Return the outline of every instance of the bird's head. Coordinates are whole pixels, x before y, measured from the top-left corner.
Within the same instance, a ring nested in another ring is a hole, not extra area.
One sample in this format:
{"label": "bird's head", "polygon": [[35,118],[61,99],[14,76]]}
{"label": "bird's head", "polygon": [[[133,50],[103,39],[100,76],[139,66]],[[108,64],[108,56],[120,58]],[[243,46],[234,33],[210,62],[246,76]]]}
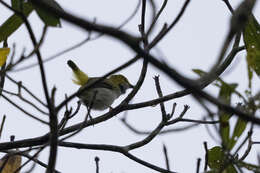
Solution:
{"label": "bird's head", "polygon": [[131,84],[130,83],[126,77],[120,74],[117,75],[111,75],[108,80],[110,81],[113,86],[119,88],[121,93],[123,94],[125,93],[127,89],[135,87]]}

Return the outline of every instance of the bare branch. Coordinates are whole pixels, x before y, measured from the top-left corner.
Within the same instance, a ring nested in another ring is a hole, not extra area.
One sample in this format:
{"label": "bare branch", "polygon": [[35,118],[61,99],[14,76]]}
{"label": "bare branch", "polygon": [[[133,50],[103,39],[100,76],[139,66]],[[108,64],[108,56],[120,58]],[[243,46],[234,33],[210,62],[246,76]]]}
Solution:
{"label": "bare branch", "polygon": [[49,125],[49,123],[43,120],[42,120],[36,116],[34,115],[33,115],[27,111],[25,110],[14,102],[4,95],[2,93],[2,97],[7,101],[18,109],[25,114],[34,119],[44,124]]}
{"label": "bare branch", "polygon": [[[159,80],[159,76],[156,76],[154,77],[156,88],[159,98],[163,97],[162,91],[160,85]],[[168,119],[166,112],[164,103],[162,103],[164,102],[160,103],[160,105],[162,116],[162,121],[166,122]]]}
{"label": "bare branch", "polygon": [[171,171],[170,170],[170,167],[168,155],[167,148],[164,143],[163,145],[163,152],[165,157],[165,161],[167,170]]}
{"label": "bare branch", "polygon": [[201,159],[199,157],[197,160],[197,164],[196,173],[199,173],[200,171],[200,167]]}
{"label": "bare branch", "polygon": [[99,173],[99,161],[100,161],[99,157],[96,156],[95,158],[96,168],[96,173]]}
{"label": "bare branch", "polygon": [[176,172],[169,171],[154,165],[148,162],[142,160],[138,158],[131,154],[122,147],[113,145],[105,145],[87,144],[76,143],[68,142],[61,142],[60,141],[59,146],[72,148],[81,149],[87,149],[98,150],[111,151],[120,153],[124,155],[130,159],[136,162],[154,170],[164,173],[174,173]]}
{"label": "bare branch", "polygon": [[205,153],[205,157],[204,160],[205,158],[204,168],[204,172],[208,171],[207,170],[208,164],[208,151],[207,142],[202,143],[204,144]]}
{"label": "bare branch", "polygon": [[1,125],[0,128],[0,140],[2,135],[4,124],[5,124],[6,116],[5,114],[2,119]]}

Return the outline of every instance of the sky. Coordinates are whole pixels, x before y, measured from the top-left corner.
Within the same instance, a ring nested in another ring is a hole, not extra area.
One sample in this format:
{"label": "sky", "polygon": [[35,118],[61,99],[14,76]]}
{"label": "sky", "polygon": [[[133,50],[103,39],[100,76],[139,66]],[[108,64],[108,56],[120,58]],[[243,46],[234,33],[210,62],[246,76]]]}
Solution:
{"label": "sky", "polygon": [[[222,0],[200,1],[192,0],[184,15],[176,26],[159,44],[152,53],[188,77],[194,78],[198,77],[191,70],[197,68],[204,70],[209,70],[215,62],[227,32],[231,15]],[[135,56],[134,52],[125,45],[111,37],[103,36],[98,39],[87,43],[46,63],[45,67],[49,90],[55,86],[57,90],[56,104],[60,103],[64,98],[66,94],[70,95],[77,90],[78,86],[72,83],[72,74],[66,63],[70,58],[84,71],[91,77],[101,76]],[[136,156],[155,165],[165,168],[164,158],[162,150],[163,143],[167,146],[172,171],[183,172],[195,172],[197,159],[200,158],[204,159],[203,141],[207,141],[210,148],[219,144],[210,137],[205,127],[202,125],[187,131],[158,136],[150,143],[141,148],[130,152]],[[154,171],[130,160],[121,154],[112,152],[70,149],[61,147],[58,151],[57,169],[63,173],[78,172],[95,172],[95,156],[100,157],[100,172],[126,173],[135,172],[149,173]],[[132,13],[138,1],[123,1],[117,0],[103,1],[99,0],[93,1],[88,0],[73,2],[69,0],[58,1],[65,10],[88,20],[117,27]],[[145,136],[135,134],[126,128],[119,119],[125,115],[122,113],[107,121],[87,128],[68,141],[96,144],[127,145],[142,140]],[[48,127],[24,115],[1,98],[0,120],[5,113],[7,118],[1,141],[5,142],[9,140],[9,135],[15,135],[17,140],[35,137],[45,134],[49,131]],[[40,49],[44,60],[63,50],[68,48],[85,39],[87,35],[83,30],[62,20],[62,28],[49,28],[44,43]],[[182,88],[157,69],[149,65],[147,76],[142,87],[131,103],[137,103],[157,98],[153,77],[159,74],[162,90],[164,95],[178,91]],[[127,115],[127,121],[139,130],[149,131],[156,127],[161,117],[159,106],[129,111]],[[222,76],[227,83],[239,83],[238,90],[242,92],[247,88],[247,77],[245,55],[244,51],[239,53],[234,61]],[[38,66],[25,70],[7,73],[11,76],[25,85],[40,98],[44,98]],[[192,97],[186,96],[165,103],[167,112],[171,111],[172,103],[177,102],[176,118],[186,104],[190,106],[185,118],[200,119],[207,114]],[[25,48],[25,53],[29,53],[33,48],[26,29],[24,25],[9,38],[9,45],[16,44],[16,59]],[[165,22],[170,23],[177,15],[184,1],[178,0],[176,1],[169,1],[159,21],[153,36],[157,33]],[[137,63],[121,72],[134,84],[137,82],[142,64],[139,60]],[[141,13],[140,8],[134,19],[121,29],[135,35],[139,35],[138,28]],[[38,39],[40,39],[43,25],[34,11],[28,18]],[[78,114],[68,125],[78,123],[84,120],[86,109],[82,106]],[[1,25],[12,13],[0,5]],[[259,151],[256,145],[248,157],[248,161],[256,163],[255,151]],[[48,163],[48,148],[38,157],[42,162]],[[260,21],[260,4],[258,1],[253,12],[258,21]],[[19,69],[36,62],[36,56],[33,57],[15,69]],[[14,91],[18,88],[10,82],[6,82],[5,88]],[[259,78],[255,77],[253,91],[259,91]],[[215,87],[207,87],[206,91],[213,95],[217,95]],[[77,97],[70,102],[69,106],[76,108]],[[93,112],[91,116],[96,117],[108,111],[100,112]],[[241,1],[232,1],[231,5],[235,8]],[[126,96],[122,96],[112,106],[116,106]],[[35,172],[43,172],[44,168],[37,166]],[[33,112],[36,111],[27,105],[22,106]],[[180,127],[187,124],[181,123],[169,128]],[[47,115],[39,115],[43,119],[48,120]],[[158,8],[163,2],[162,0],[157,2]],[[11,99],[18,101],[13,95]],[[152,13],[148,10],[147,16]],[[61,119],[63,111],[59,116]]]}

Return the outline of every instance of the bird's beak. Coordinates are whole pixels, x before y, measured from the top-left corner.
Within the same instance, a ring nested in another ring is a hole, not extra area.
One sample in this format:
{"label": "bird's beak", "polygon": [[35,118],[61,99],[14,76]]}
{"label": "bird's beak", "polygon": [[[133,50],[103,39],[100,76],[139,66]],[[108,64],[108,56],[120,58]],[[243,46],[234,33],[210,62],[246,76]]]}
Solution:
{"label": "bird's beak", "polygon": [[129,83],[129,87],[131,88],[135,88],[133,87],[135,86]]}

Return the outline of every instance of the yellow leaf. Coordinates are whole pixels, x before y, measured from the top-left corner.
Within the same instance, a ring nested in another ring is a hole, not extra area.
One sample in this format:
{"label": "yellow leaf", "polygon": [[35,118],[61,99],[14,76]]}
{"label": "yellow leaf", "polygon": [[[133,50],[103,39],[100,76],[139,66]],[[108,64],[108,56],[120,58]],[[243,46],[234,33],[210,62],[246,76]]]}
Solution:
{"label": "yellow leaf", "polygon": [[10,52],[10,48],[0,48],[0,67],[1,67],[5,64],[7,57],[8,56]]}
{"label": "yellow leaf", "polygon": [[[16,171],[21,165],[21,156],[19,155],[12,155],[8,157],[8,155],[5,155],[0,161],[0,167],[2,167],[4,163],[5,163],[2,173],[12,173]],[[6,159],[8,159],[7,164],[6,162],[5,164],[6,160]],[[17,173],[21,172],[19,171],[17,171]]]}

